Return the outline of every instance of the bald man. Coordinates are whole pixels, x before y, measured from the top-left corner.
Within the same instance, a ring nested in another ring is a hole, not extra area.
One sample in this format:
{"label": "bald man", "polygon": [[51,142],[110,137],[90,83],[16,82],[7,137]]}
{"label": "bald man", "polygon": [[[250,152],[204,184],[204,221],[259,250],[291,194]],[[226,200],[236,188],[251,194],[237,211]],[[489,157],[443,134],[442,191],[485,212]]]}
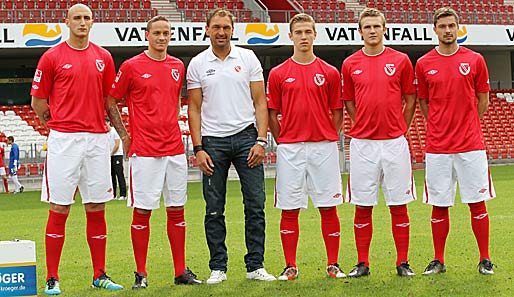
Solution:
{"label": "bald man", "polygon": [[84,4],[76,4],[69,9],[65,22],[70,32],[68,40],[46,51],[39,61],[32,84],[32,106],[40,118],[50,129],[47,156],[43,178],[41,200],[50,204],[45,240],[47,272],[45,294],[57,296],[60,292],[58,269],[65,237],[65,224],[77,190],[80,192],[82,203],[85,207],[87,240],[92,258],[93,270],[93,287],[111,290],[119,290],[124,287],[113,282],[105,272],[106,239],[105,202],[112,200],[112,187],[110,175],[110,155],[108,129],[104,119],[104,103],[115,77],[115,68],[112,57],[108,51],[88,41],[93,22],[92,11]]}

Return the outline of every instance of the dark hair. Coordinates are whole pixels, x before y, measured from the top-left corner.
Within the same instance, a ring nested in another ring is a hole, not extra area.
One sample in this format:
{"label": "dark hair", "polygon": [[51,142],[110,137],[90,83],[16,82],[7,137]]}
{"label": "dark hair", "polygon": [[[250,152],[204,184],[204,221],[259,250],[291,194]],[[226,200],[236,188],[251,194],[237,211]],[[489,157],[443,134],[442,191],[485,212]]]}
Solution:
{"label": "dark hair", "polygon": [[457,24],[459,24],[459,17],[455,10],[449,7],[443,7],[436,10],[433,17],[433,23],[435,27],[437,22],[440,18],[445,17],[451,16],[455,17]]}
{"label": "dark hair", "polygon": [[12,136],[8,136],[7,139],[12,142],[14,142],[14,137]]}
{"label": "dark hair", "polygon": [[217,8],[208,12],[206,23],[208,27],[210,24],[211,19],[215,16],[225,17],[227,16],[231,20],[231,24],[233,28],[234,26],[234,18],[233,14],[229,11],[223,8]]}

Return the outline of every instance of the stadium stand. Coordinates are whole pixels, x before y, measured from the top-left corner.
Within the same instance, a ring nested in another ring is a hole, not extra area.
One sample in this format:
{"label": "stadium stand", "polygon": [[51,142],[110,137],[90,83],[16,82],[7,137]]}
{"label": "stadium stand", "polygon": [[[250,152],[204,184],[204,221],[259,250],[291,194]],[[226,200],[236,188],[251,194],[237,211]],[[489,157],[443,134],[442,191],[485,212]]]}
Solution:
{"label": "stadium stand", "polygon": [[63,22],[68,8],[77,3],[82,3],[92,8],[94,14],[94,18],[99,22],[145,22],[151,17],[157,15],[157,9],[152,9],[150,0],[116,0],[112,1],[102,0],[51,0],[47,1],[37,0],[0,0],[0,22],[7,23],[52,23]]}

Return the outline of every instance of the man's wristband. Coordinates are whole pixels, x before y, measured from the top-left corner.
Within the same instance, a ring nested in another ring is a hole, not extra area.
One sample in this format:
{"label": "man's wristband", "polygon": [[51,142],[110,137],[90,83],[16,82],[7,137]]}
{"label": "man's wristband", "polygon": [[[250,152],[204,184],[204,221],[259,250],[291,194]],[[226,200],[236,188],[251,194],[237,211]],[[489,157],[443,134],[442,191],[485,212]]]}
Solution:
{"label": "man's wristband", "polygon": [[196,155],[199,151],[203,151],[203,146],[201,145],[197,145],[193,147],[193,150],[195,157]]}
{"label": "man's wristband", "polygon": [[257,137],[257,142],[264,142],[262,143],[268,144],[267,138],[263,137]]}

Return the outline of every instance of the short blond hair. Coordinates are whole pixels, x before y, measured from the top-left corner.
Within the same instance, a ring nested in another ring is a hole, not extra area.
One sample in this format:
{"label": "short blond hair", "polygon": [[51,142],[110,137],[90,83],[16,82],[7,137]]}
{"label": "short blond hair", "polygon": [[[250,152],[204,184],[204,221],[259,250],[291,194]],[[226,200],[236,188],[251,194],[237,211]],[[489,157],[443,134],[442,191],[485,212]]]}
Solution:
{"label": "short blond hair", "polygon": [[382,20],[382,26],[385,27],[386,23],[385,17],[384,14],[377,9],[375,8],[368,8],[368,7],[361,11],[361,12],[358,19],[359,29],[361,29],[361,27],[362,19],[366,17],[380,17]]}
{"label": "short blond hair", "polygon": [[290,31],[291,33],[294,24],[304,22],[311,23],[313,28],[314,32],[316,32],[315,23],[314,19],[309,15],[304,13],[301,13],[297,14],[291,18],[289,23]]}

